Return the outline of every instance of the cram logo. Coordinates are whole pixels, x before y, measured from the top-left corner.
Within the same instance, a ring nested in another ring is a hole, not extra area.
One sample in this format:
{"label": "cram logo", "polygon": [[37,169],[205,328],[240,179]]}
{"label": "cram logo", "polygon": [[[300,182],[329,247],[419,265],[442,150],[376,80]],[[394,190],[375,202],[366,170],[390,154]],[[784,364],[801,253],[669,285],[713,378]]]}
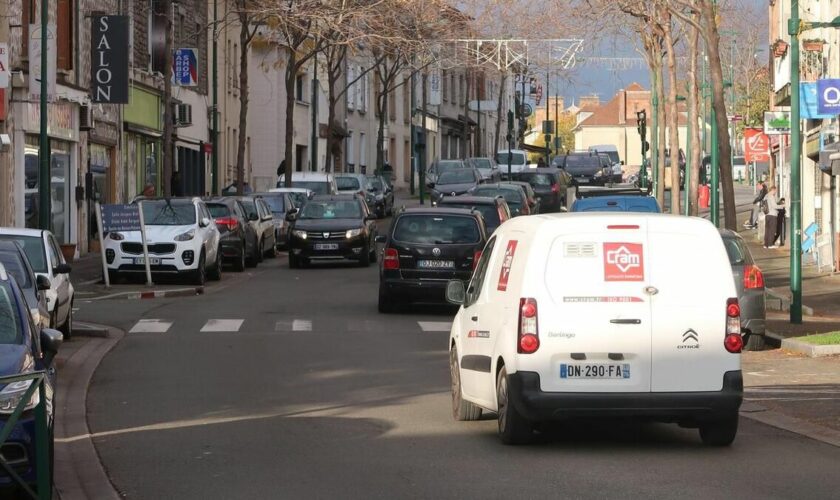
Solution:
{"label": "cram logo", "polygon": [[605,281],[642,281],[644,278],[644,266],[643,247],[641,244],[629,243],[604,243],[604,277]]}
{"label": "cram logo", "polygon": [[699,349],[699,335],[694,329],[689,329],[682,334],[682,343],[676,347],[679,349]]}

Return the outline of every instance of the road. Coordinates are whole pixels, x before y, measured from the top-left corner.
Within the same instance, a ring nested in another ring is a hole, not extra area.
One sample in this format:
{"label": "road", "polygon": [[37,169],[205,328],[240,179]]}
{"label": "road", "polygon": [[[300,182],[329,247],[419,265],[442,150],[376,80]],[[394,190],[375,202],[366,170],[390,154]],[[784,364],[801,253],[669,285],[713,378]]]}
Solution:
{"label": "road", "polygon": [[533,446],[517,448],[500,445],[492,416],[479,422],[454,422],[450,416],[447,340],[451,309],[416,309],[407,314],[383,316],[376,312],[377,269],[341,265],[289,271],[284,258],[269,262],[204,296],[146,301],[109,301],[106,305],[82,304],[77,318],[132,330],[101,363],[88,392],[88,420],[97,450],[114,485],[127,498],[145,499],[487,497],[659,497],[712,498],[837,497],[840,449],[742,418],[740,434],[731,449],[703,448],[695,431],[668,425],[608,421],[568,424],[541,436]]}

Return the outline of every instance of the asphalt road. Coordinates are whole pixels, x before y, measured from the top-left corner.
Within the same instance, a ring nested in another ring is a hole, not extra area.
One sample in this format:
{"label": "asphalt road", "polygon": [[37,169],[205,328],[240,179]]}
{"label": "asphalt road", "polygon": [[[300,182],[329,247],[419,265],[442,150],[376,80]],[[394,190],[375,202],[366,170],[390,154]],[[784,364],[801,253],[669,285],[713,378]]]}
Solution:
{"label": "asphalt road", "polygon": [[742,418],[737,442],[729,449],[702,447],[696,431],[669,425],[607,421],[569,424],[552,430],[528,447],[505,447],[497,440],[493,417],[479,422],[454,422],[450,416],[447,340],[451,309],[416,309],[400,315],[379,315],[376,310],[377,269],[342,266],[289,271],[284,258],[268,262],[204,296],[159,300],[111,301],[81,305],[76,318],[132,330],[101,363],[88,392],[88,420],[99,455],[116,488],[127,498],[148,499],[487,497],[492,498],[530,497],[837,498],[840,449]]}

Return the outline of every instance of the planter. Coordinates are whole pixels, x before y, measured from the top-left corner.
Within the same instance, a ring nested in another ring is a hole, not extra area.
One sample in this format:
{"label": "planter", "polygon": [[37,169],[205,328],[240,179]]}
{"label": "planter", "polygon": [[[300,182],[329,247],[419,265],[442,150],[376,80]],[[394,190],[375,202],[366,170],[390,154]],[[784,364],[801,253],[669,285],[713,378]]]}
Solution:
{"label": "planter", "polygon": [[775,57],[781,57],[785,55],[787,51],[789,44],[783,40],[779,39],[772,46],[772,50]]}
{"label": "planter", "polygon": [[60,245],[62,253],[66,262],[71,263],[74,261],[76,249],[76,244],[63,244]]}

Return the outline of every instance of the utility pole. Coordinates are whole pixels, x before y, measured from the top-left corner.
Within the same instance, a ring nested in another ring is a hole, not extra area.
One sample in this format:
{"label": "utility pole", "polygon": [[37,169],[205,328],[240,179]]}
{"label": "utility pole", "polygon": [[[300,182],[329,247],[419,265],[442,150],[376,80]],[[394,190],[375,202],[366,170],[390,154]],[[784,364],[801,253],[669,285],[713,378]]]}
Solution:
{"label": "utility pole", "polygon": [[790,203],[791,225],[790,238],[791,242],[790,265],[790,287],[791,293],[790,322],[794,324],[802,323],[801,229],[802,223],[801,202],[801,154],[800,83],[800,58],[799,35],[800,29],[799,0],[791,0],[791,17],[788,23],[788,32],[790,36],[790,43],[791,55],[790,59],[791,111],[791,147],[790,170]]}
{"label": "utility pole", "polygon": [[[51,230],[51,195],[50,154],[48,130],[48,83],[49,79],[48,70],[48,37],[49,15],[49,0],[41,0],[40,27],[40,37],[41,45],[40,62],[41,74],[39,103],[40,107],[39,148],[39,207],[38,211],[39,217],[39,227],[44,230]],[[63,239],[63,235],[59,235],[59,239]]]}
{"label": "utility pole", "polygon": [[218,155],[219,146],[218,117],[219,112],[218,93],[218,44],[217,40],[218,34],[218,0],[214,0],[213,14],[212,47],[212,98],[213,102],[212,131],[212,151],[211,160],[212,164],[211,179],[211,194],[217,196],[219,183],[218,178],[219,170]]}
{"label": "utility pole", "polygon": [[[719,225],[719,213],[720,209],[719,188],[719,173],[718,128],[716,120],[716,112],[713,103],[710,110],[711,120],[711,160],[710,215],[711,221],[717,228]],[[712,94],[712,98],[714,101],[714,94]]]}
{"label": "utility pole", "polygon": [[[737,32],[733,32],[733,40],[730,46],[730,101],[731,111],[733,118],[736,113],[735,91],[734,76],[734,59],[736,51],[737,37],[739,35]],[[734,161],[736,141],[735,137],[736,123],[734,120],[730,120],[730,165],[733,170],[733,179],[734,177]]]}
{"label": "utility pole", "polygon": [[164,80],[164,119],[162,156],[163,160],[163,177],[164,197],[168,199],[171,195],[171,181],[173,170],[173,142],[174,124],[172,104],[172,61],[174,40],[172,26],[173,10],[174,6],[172,0],[168,0],[164,3],[165,13],[165,28]]}
{"label": "utility pole", "polygon": [[[417,171],[417,161],[416,140],[415,135],[417,130],[414,121],[416,113],[416,71],[412,71],[410,77],[410,156],[410,176],[409,183],[410,193],[413,197],[415,193],[415,175]],[[412,66],[414,66],[414,56],[412,56]]]}
{"label": "utility pole", "polygon": [[[313,58],[313,63],[314,67],[313,72],[311,106],[311,144],[311,171],[318,172],[318,89],[319,85],[318,80],[318,55],[316,51]],[[317,47],[318,42],[317,37],[315,41]],[[377,174],[382,172],[377,171]]]}
{"label": "utility pole", "polygon": [[651,170],[651,183],[653,187],[652,192],[656,195],[658,187],[658,171],[659,165],[658,148],[659,136],[658,129],[659,125],[658,120],[658,87],[657,80],[659,78],[658,71],[653,70],[651,75],[652,77],[652,101],[653,113],[652,138],[653,142],[651,148],[651,157],[652,161]]}
{"label": "utility pole", "polygon": [[[550,103],[549,103],[551,94],[550,91],[550,68],[548,71],[547,69],[546,80],[546,127],[549,127],[550,120]],[[546,128],[544,131],[545,135],[546,165],[550,165],[550,143],[551,133],[549,132],[550,128]]]}

